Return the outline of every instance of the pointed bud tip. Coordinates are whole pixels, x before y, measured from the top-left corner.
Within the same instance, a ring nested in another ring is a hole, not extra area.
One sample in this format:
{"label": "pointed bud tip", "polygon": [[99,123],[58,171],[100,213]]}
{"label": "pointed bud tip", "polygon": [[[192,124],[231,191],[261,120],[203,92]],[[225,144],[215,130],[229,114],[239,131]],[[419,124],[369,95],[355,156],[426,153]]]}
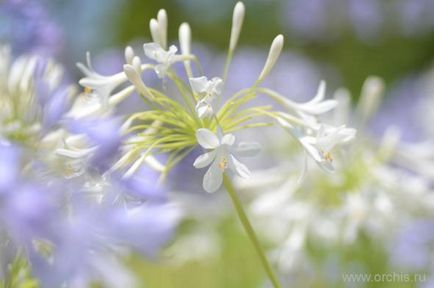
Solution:
{"label": "pointed bud tip", "polygon": [[241,16],[244,16],[245,10],[245,4],[244,6],[243,2],[237,2],[234,8],[234,19],[236,15],[237,17]]}
{"label": "pointed bud tip", "polygon": [[376,76],[369,76],[365,81],[364,85],[368,91],[370,91],[381,92],[384,88],[384,82],[380,77]]}
{"label": "pointed bud tip", "polygon": [[187,32],[191,31],[190,26],[187,22],[183,22],[183,24],[182,22],[179,28],[179,31]]}
{"label": "pointed bud tip", "polygon": [[135,55],[134,56],[134,52],[131,46],[127,46],[125,49],[124,55],[125,53],[125,58],[126,62],[130,64]]}
{"label": "pointed bud tip", "polygon": [[138,56],[134,56],[132,60],[132,63],[131,63],[134,68],[138,73],[141,72],[141,60]]}
{"label": "pointed bud tip", "polygon": [[284,42],[284,38],[282,34],[277,35],[272,42],[266,62],[260,75],[258,78],[257,83],[259,83],[264,80],[275,64],[281,53],[283,46]]}
{"label": "pointed bud tip", "polygon": [[152,18],[149,23],[151,31],[153,29],[158,29],[158,21],[154,18]]}
{"label": "pointed bud tip", "polygon": [[157,14],[157,19],[160,21],[166,19],[167,19],[167,13],[165,9],[160,9]]}
{"label": "pointed bud tip", "polygon": [[179,28],[179,39],[181,50],[184,55],[190,53],[191,39],[191,31],[190,27],[188,23],[185,22],[181,24]]}
{"label": "pointed bud tip", "polygon": [[243,3],[241,2],[237,2],[234,8],[233,14],[232,27],[231,32],[229,49],[233,51],[234,50],[238,40],[243,22],[244,18],[245,11],[245,7]]}
{"label": "pointed bud tip", "polygon": [[284,43],[284,36],[281,34],[280,34],[276,36],[273,41],[272,44],[273,45],[281,47],[283,47]]}

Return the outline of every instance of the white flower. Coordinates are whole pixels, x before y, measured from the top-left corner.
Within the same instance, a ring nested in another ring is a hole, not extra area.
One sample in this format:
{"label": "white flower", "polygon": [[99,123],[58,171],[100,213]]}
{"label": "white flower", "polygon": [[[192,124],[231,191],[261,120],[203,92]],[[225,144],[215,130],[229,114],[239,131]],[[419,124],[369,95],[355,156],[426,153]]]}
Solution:
{"label": "white flower", "polygon": [[79,83],[81,86],[93,89],[101,98],[103,102],[107,104],[109,98],[111,94],[116,88],[127,80],[126,76],[123,72],[119,73],[109,76],[105,76],[100,74],[94,70],[91,60],[89,51],[86,54],[86,62],[87,66],[81,63],[77,63],[77,66],[82,72],[85,76],[84,78],[80,79]]}
{"label": "white flower", "polygon": [[317,163],[321,168],[329,172],[335,171],[332,164],[333,160],[330,152],[335,146],[347,143],[355,137],[356,130],[352,128],[347,128],[343,125],[339,127],[336,127],[324,124],[320,124],[315,137],[304,134],[299,130],[283,120],[279,120],[280,124],[296,138],[302,145],[306,151]]}
{"label": "white flower", "polygon": [[198,94],[203,98],[199,101],[196,106],[196,111],[199,117],[202,118],[213,115],[215,110],[213,108],[215,99],[221,94],[222,90],[222,84],[223,82],[221,78],[215,77],[209,80],[204,76],[200,77],[194,78],[189,79],[193,92]]}
{"label": "white flower", "polygon": [[232,134],[228,134],[218,137],[211,131],[205,128],[197,129],[196,135],[197,141],[203,148],[212,150],[199,156],[193,164],[195,168],[203,168],[210,165],[210,166],[203,179],[203,186],[205,190],[210,193],[214,192],[219,189],[223,180],[223,174],[227,168],[228,169],[236,173],[241,177],[246,178],[250,176],[250,170],[243,164],[234,157],[234,154],[241,157],[252,156],[256,154],[259,150],[259,144],[255,143],[240,143],[237,147],[233,147],[235,140],[235,136]]}
{"label": "white flower", "polygon": [[182,60],[181,55],[176,55],[177,51],[178,51],[177,47],[173,45],[169,47],[167,51],[162,48],[159,44],[155,43],[145,43],[144,46],[144,52],[147,57],[154,60],[158,63],[154,69],[157,74],[158,78],[163,78],[166,73],[167,69],[174,63],[178,61]]}
{"label": "white flower", "polygon": [[[85,92],[80,95],[74,102],[72,109],[67,113],[66,117],[77,118],[82,118],[88,116],[93,116],[110,111],[118,104],[134,92],[133,86],[128,86],[122,89],[118,92],[114,94],[113,93],[119,86],[127,81],[127,77],[125,73],[121,72],[113,75],[107,76],[102,75],[95,71],[91,63],[90,53],[86,53],[86,58],[87,66],[81,63],[77,63],[77,66],[86,76],[80,79],[79,84],[85,88]],[[134,57],[134,53],[131,47],[127,47],[125,51],[125,57],[127,62],[132,61]]]}

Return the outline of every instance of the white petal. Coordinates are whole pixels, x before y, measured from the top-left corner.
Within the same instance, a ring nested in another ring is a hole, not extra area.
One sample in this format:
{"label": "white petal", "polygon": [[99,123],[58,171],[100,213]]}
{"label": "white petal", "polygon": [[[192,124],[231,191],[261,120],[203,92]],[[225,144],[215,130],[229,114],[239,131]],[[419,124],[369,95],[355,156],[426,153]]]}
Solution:
{"label": "white petal", "polygon": [[341,139],[342,142],[345,143],[350,141],[353,140],[356,134],[356,129],[352,128],[344,128],[339,132]]}
{"label": "white petal", "polygon": [[221,170],[219,169],[218,164],[219,163],[213,163],[208,170],[205,175],[203,181],[203,187],[207,193],[212,193],[216,191],[220,188],[223,178],[223,174]]}
{"label": "white petal", "polygon": [[164,78],[165,75],[168,68],[168,65],[164,64],[159,64],[155,66],[154,69],[159,79]]}
{"label": "white petal", "polygon": [[169,51],[169,54],[173,55],[177,53],[178,49],[175,45],[171,45],[169,48],[168,53]]}
{"label": "white petal", "polygon": [[201,128],[196,131],[196,137],[198,142],[203,148],[208,149],[213,149],[217,148],[220,144],[220,142],[216,135],[211,131],[205,128]]}
{"label": "white petal", "polygon": [[314,98],[308,102],[306,103],[312,103],[310,104],[317,103],[318,103],[322,101],[325,97],[326,84],[324,80],[321,80],[321,81],[316,94]]}
{"label": "white petal", "polygon": [[227,146],[232,146],[234,144],[235,140],[235,136],[232,134],[227,134],[223,136],[222,140],[222,144],[229,145]]}
{"label": "white petal", "polygon": [[189,78],[189,81],[193,91],[196,93],[202,93],[206,91],[206,87],[208,82],[207,77],[203,76],[201,77],[193,78]]}
{"label": "white petal", "polygon": [[343,126],[337,128],[332,126],[321,125],[318,134],[317,145],[325,151],[330,151],[334,146],[348,142],[352,140],[355,136],[356,130],[352,128],[346,128]]}
{"label": "white petal", "polygon": [[130,178],[142,165],[145,160],[146,156],[146,154],[143,154],[134,162],[128,170],[124,173],[123,178]]}
{"label": "white petal", "polygon": [[245,178],[249,178],[251,174],[250,170],[242,163],[237,160],[234,156],[230,155],[230,165],[233,167],[231,167],[240,177]]}
{"label": "white petal", "polygon": [[213,106],[206,101],[202,100],[198,102],[195,109],[196,109],[196,112],[200,118],[203,118],[212,116],[214,113],[214,112],[212,107]]}
{"label": "white petal", "polygon": [[213,91],[212,91],[214,95],[212,96],[220,95],[222,92],[223,85],[223,81],[222,79],[218,77],[213,77],[211,81],[212,83]]}
{"label": "white petal", "polygon": [[154,60],[158,61],[158,59],[157,55],[163,50],[159,44],[153,42],[151,43],[147,43],[143,45],[145,55],[149,58]]}
{"label": "white petal", "polygon": [[322,154],[321,151],[307,141],[308,140],[303,138],[305,137],[302,137],[298,139],[300,143],[301,143],[303,147],[314,160],[319,163],[320,161],[321,163],[324,159]]}
{"label": "white petal", "polygon": [[215,158],[216,152],[214,151],[212,151],[201,155],[197,157],[193,164],[194,167],[198,169],[203,168],[211,164],[211,163]]}
{"label": "white petal", "polygon": [[337,100],[331,99],[318,103],[307,103],[299,105],[299,108],[304,112],[316,115],[323,114],[335,108],[338,104]]}
{"label": "white petal", "polygon": [[85,157],[89,155],[94,151],[95,151],[95,148],[91,148],[85,149],[75,150],[60,148],[55,151],[56,154],[70,158],[75,158],[73,159],[81,158]]}
{"label": "white petal", "polygon": [[324,160],[320,162],[317,162],[321,169],[322,168],[324,171],[329,172],[333,172],[335,171],[334,167],[331,162],[327,161],[328,160]]}
{"label": "white petal", "polygon": [[236,148],[234,149],[237,156],[244,157],[251,157],[256,155],[260,152],[261,148],[260,144],[255,142],[240,142]]}

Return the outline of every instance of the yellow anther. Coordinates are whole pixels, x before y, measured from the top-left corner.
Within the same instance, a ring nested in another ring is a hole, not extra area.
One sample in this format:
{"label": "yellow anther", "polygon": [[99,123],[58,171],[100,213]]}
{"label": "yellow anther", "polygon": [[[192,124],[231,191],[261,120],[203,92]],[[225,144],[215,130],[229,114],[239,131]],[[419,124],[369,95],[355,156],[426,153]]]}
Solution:
{"label": "yellow anther", "polygon": [[227,170],[228,165],[228,162],[226,158],[224,156],[220,161],[218,165],[219,165],[219,167],[223,172],[226,168]]}
{"label": "yellow anther", "polygon": [[92,88],[88,87],[84,87],[84,93],[88,94],[92,93]]}
{"label": "yellow anther", "polygon": [[332,156],[330,152],[326,152],[328,153],[325,153],[324,157],[327,161],[332,162],[333,162],[333,160]]}

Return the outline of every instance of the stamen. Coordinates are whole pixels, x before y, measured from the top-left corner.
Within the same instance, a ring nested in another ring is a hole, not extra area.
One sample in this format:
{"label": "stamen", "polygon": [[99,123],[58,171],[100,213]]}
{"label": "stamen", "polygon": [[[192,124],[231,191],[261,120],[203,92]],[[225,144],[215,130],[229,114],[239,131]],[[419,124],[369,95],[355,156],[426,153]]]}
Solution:
{"label": "stamen", "polygon": [[330,152],[328,152],[324,154],[324,158],[329,162],[333,162],[333,160],[332,156]]}
{"label": "stamen", "polygon": [[227,161],[226,157],[222,157],[222,158],[219,163],[219,168],[223,171],[228,168],[228,159]]}

